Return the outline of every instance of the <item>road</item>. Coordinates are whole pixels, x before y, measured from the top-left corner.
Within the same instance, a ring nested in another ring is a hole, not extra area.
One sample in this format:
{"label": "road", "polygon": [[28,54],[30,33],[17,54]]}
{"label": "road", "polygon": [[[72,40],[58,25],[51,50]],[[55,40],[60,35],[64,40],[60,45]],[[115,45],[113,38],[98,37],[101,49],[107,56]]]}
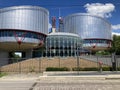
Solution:
{"label": "road", "polygon": [[6,80],[4,81],[0,81],[0,90],[30,90],[33,85],[34,85],[35,81],[24,81],[18,80],[19,81],[14,80],[16,81],[12,80],[7,80],[9,81]]}
{"label": "road", "polygon": [[67,80],[64,81],[64,79],[60,80],[35,80],[37,81],[33,80],[28,81],[30,80],[25,81],[27,80],[22,80],[22,81],[20,80],[16,81],[18,80],[13,81],[15,80],[10,80],[0,81],[0,90],[120,90],[120,80],[69,80],[65,81]]}

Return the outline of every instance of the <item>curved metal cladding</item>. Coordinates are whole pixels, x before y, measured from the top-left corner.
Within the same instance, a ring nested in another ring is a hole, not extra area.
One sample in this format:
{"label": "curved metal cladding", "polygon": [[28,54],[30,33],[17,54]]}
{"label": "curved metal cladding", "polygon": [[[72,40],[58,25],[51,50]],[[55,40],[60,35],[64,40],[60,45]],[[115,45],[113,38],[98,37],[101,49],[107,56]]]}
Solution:
{"label": "curved metal cladding", "polygon": [[52,55],[52,57],[55,56],[76,56],[77,52],[77,47],[82,47],[82,41],[79,35],[71,33],[55,32],[57,33],[52,33],[48,34],[47,38],[46,39],[46,55],[51,57]]}
{"label": "curved metal cladding", "polygon": [[107,21],[104,19],[100,17],[87,14],[81,13],[77,13],[75,14],[70,15],[66,17],[65,16],[64,23],[64,31],[62,32],[68,32],[72,33],[79,34],[79,37],[80,35],[83,40],[84,38],[84,42],[83,46],[86,47],[90,47],[95,44],[97,44],[95,45],[102,48],[103,47],[107,48],[105,47],[108,47],[111,43],[112,38],[111,33],[111,24]]}
{"label": "curved metal cladding", "polygon": [[[35,44],[40,42],[39,41],[42,39],[45,39],[46,35],[47,33],[48,35],[48,27],[49,13],[47,9],[41,7],[35,6],[13,6],[15,7],[11,7],[0,9],[0,42],[13,42],[12,43],[16,42],[16,38],[19,44],[19,39],[22,39],[24,37],[23,43],[24,41],[27,45],[27,43],[31,43]],[[25,46],[23,47],[29,48],[29,46]],[[11,43],[7,44],[9,45]]]}
{"label": "curved metal cladding", "polygon": [[38,32],[46,34],[48,34],[48,19],[49,13],[47,9],[41,7],[35,6],[13,6],[15,7],[11,7],[0,9],[0,29],[15,29],[26,30]]}

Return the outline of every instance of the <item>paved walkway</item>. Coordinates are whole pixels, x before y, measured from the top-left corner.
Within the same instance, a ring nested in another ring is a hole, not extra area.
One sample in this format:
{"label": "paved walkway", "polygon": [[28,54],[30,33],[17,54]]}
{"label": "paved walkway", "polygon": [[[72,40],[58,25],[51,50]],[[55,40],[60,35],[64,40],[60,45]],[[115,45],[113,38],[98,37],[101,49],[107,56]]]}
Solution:
{"label": "paved walkway", "polygon": [[42,80],[47,79],[58,79],[56,78],[61,79],[83,79],[81,80],[86,79],[86,80],[89,79],[93,79],[97,80],[100,79],[98,80],[102,79],[101,80],[105,79],[103,80],[108,79],[120,79],[120,72],[115,73],[117,72],[101,72],[103,73],[95,72],[79,72],[79,74],[78,76],[78,72],[45,72],[43,73],[27,73],[15,74],[11,74],[4,76],[1,78],[0,79],[1,80],[39,80],[37,79],[41,80],[44,79]]}
{"label": "paved walkway", "polygon": [[[120,90],[120,74],[98,75],[85,75],[73,76],[75,75],[69,76],[65,76],[67,75],[61,76],[42,76],[42,74],[30,73],[28,74],[12,74],[5,76],[1,78],[0,79],[0,90]],[[102,78],[107,76],[108,77],[113,77],[108,79],[104,79]]]}

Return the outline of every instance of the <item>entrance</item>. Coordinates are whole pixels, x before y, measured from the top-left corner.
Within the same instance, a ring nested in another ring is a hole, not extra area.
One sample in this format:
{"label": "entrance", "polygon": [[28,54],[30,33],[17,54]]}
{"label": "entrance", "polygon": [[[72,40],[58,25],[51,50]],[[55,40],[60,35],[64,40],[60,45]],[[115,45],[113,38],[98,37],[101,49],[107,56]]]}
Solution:
{"label": "entrance", "polygon": [[21,52],[18,51],[14,52],[9,52],[9,63],[8,61],[9,64],[18,62],[20,60],[21,61],[24,57],[25,59],[25,52]]}

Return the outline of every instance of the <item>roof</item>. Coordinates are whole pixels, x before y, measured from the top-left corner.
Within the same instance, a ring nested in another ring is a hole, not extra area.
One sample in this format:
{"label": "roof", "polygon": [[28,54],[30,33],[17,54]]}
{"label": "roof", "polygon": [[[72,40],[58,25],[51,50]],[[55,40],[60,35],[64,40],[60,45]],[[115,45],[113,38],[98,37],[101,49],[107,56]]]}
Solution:
{"label": "roof", "polygon": [[21,6],[15,6],[3,8],[0,9],[0,12],[3,12],[11,10],[22,9],[29,9],[40,10],[44,10],[48,15],[49,13],[49,11],[45,8],[37,6],[27,5],[23,5]]}
{"label": "roof", "polygon": [[50,36],[54,36],[52,35],[59,36],[57,35],[62,36],[70,36],[81,37],[79,35],[71,33],[61,32],[54,32],[47,35]]}

